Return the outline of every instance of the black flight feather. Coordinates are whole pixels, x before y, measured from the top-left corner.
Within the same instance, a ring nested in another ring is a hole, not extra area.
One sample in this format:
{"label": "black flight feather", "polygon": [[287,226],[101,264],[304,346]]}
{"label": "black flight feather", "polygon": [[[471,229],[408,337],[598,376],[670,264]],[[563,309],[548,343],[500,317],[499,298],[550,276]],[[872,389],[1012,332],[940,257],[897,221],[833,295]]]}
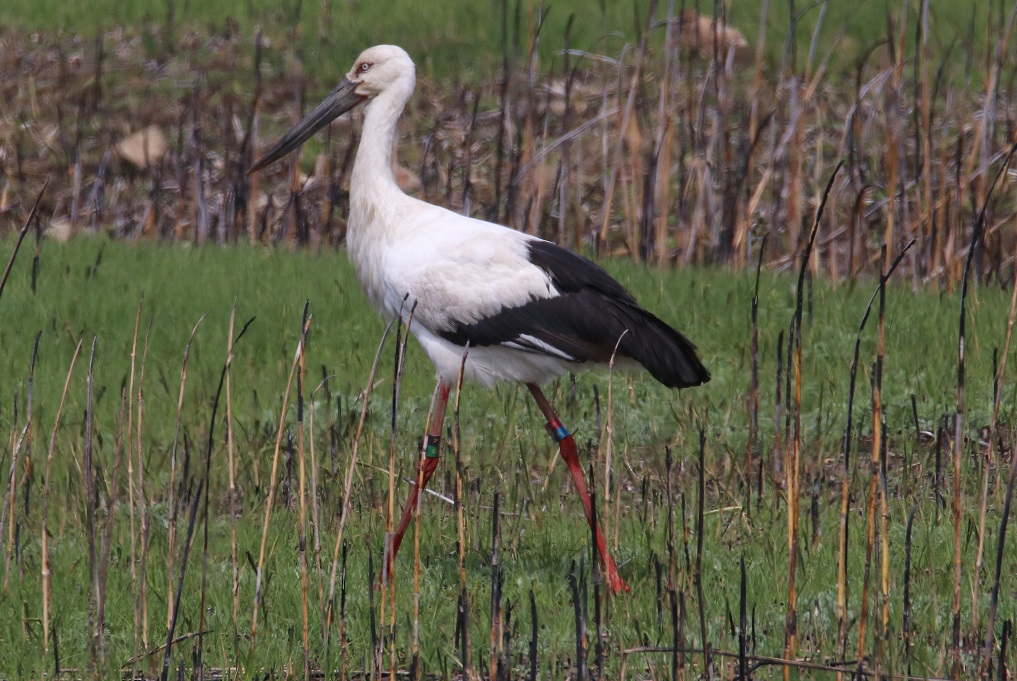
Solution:
{"label": "black flight feather", "polygon": [[505,345],[582,362],[608,363],[617,343],[617,357],[635,360],[662,384],[672,388],[696,386],[709,381],[710,374],[697,357],[694,344],[666,323],[639,306],[631,294],[598,265],[566,249],[545,241],[533,240],[528,243],[530,262],[548,272],[559,295],[547,298],[534,299],[520,306],[504,308],[495,314],[471,324],[453,322],[452,328],[440,334],[446,339],[460,345],[482,346]]}

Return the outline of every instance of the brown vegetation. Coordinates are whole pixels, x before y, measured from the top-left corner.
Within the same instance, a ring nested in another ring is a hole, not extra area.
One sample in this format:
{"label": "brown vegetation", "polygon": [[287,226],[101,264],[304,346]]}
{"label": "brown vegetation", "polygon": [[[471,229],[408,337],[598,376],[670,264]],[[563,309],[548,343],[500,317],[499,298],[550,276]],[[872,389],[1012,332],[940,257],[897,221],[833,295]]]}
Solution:
{"label": "brown vegetation", "polygon": [[[903,266],[915,286],[925,280],[953,286],[959,280],[974,219],[1013,136],[1010,94],[1000,91],[999,75],[1015,68],[1013,50],[1007,50],[1008,33],[985,59],[981,81],[944,76],[945,63],[931,63],[924,34],[915,41],[904,24],[888,28],[885,40],[854,71],[854,78],[828,82],[828,60],[838,47],[818,46],[806,62],[767,66],[760,43],[752,48],[738,30],[688,12],[673,19],[662,45],[642,45],[618,55],[563,54],[555,64],[536,65],[534,58],[472,89],[422,79],[407,116],[398,154],[407,188],[425,199],[601,254],[624,253],[658,263],[751,265],[766,234],[764,262],[789,268],[801,253],[824,184],[838,160],[846,161],[820,225],[812,269],[840,277],[878,271],[881,244],[894,254],[911,239],[918,239]],[[342,243],[346,208],[345,186],[359,131],[355,121],[336,122],[330,135],[320,135],[312,149],[323,149],[311,175],[290,175],[285,162],[256,178],[244,173],[257,146],[269,143],[330,86],[303,76],[303,68],[289,54],[269,63],[236,29],[146,39],[118,30],[93,41],[65,35],[0,34],[0,232],[17,229],[43,180],[51,181],[40,213],[62,238],[82,231],[102,231],[123,238],[290,242],[318,246]],[[986,210],[986,226],[975,264],[979,276],[1008,279],[1013,269],[1014,205],[1010,192],[997,190]]]}

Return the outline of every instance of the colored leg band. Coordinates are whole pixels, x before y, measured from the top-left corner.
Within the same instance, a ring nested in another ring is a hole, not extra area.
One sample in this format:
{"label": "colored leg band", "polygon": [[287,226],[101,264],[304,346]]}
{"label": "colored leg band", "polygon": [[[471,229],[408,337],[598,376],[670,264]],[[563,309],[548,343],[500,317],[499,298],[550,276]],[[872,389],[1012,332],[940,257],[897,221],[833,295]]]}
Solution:
{"label": "colored leg band", "polygon": [[561,422],[561,421],[556,418],[547,423],[547,429],[553,439],[557,443],[569,436],[569,432]]}
{"label": "colored leg band", "polygon": [[428,458],[437,458],[439,455],[439,448],[441,437],[434,435],[428,435],[426,440],[425,451],[425,456]]}

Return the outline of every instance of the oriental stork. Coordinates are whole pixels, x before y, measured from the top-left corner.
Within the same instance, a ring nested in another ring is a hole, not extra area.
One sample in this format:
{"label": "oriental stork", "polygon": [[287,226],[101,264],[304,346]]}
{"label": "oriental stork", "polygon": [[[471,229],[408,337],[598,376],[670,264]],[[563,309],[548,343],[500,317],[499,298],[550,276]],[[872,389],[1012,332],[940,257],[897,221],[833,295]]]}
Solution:
{"label": "oriental stork", "polygon": [[347,245],[360,284],[372,304],[387,318],[408,317],[413,303],[411,330],[435,366],[439,388],[416,480],[393,540],[390,556],[395,556],[420,493],[438,465],[446,402],[463,366],[464,379],[489,385],[502,381],[522,383],[530,390],[570,471],[592,529],[610,588],[616,593],[628,589],[617,570],[596,522],[573,436],[564,427],[539,385],[566,372],[609,362],[615,355],[621,363],[640,365],[667,388],[698,386],[711,379],[688,338],[639,305],[633,296],[599,266],[570,250],[512,229],[464,216],[408,196],[398,188],[393,172],[392,155],[397,122],[415,87],[415,66],[406,52],[397,46],[379,45],[363,51],[337,87],[248,171],[254,173],[283,157],[328,123],[358,105],[365,105],[363,130],[351,176]]}

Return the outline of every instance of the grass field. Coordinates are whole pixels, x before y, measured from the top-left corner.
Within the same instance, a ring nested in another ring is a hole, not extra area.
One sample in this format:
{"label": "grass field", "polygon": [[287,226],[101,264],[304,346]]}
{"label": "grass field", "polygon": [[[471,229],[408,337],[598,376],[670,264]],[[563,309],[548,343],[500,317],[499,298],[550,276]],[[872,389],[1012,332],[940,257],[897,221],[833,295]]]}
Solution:
{"label": "grass field", "polygon": [[[315,669],[371,669],[369,553],[377,574],[384,539],[393,346],[391,338],[382,360],[353,489],[345,590],[347,647],[334,632],[323,642],[319,596],[328,579],[359,401],[384,324],[366,305],[342,253],[209,247],[185,248],[78,239],[65,245],[43,241],[33,294],[31,246],[21,253],[1,304],[0,371],[4,398],[0,426],[7,442],[0,466],[6,472],[26,420],[33,339],[41,332],[32,390],[33,433],[15,463],[2,544],[8,559],[0,605],[0,661],[24,678],[54,671],[56,655],[44,652],[40,628],[43,462],[64,379],[78,338],[84,341],[57,436],[49,489],[49,544],[53,590],[52,626],[62,670],[89,666],[87,499],[83,477],[87,352],[96,338],[93,374],[97,528],[113,523],[106,596],[105,674],[166,641],[168,527],[179,523],[173,580],[179,578],[181,544],[195,484],[202,479],[212,404],[225,355],[230,306],[236,300],[238,323],[257,317],[237,346],[231,375],[239,513],[230,514],[224,410],[220,407],[211,455],[209,516],[199,511],[176,634],[200,631],[202,579],[207,588],[202,660],[207,667],[299,673],[303,663],[299,546],[297,412],[291,397],[273,516],[257,644],[251,653],[250,632],[255,572],[279,413],[306,299],[313,317],[306,358],[305,398],[313,407],[320,522],[308,522],[310,653]],[[787,600],[787,519],[772,451],[776,337],[792,318],[794,280],[764,275],[759,293],[762,499],[744,479],[752,277],[718,270],[650,271],[614,260],[607,267],[644,302],[697,340],[715,379],[702,389],[672,395],[644,377],[615,377],[612,410],[621,570],[634,592],[601,604],[607,675],[667,676],[670,653],[621,653],[622,649],[673,645],[668,573],[672,570],[685,648],[701,648],[700,613],[712,648],[738,651],[739,560],[745,558],[752,652],[781,656]],[[537,647],[542,679],[574,675],[576,635],[569,572],[584,562],[586,637],[590,666],[596,666],[594,607],[586,526],[537,412],[519,389],[465,387],[461,417],[467,532],[466,558],[472,667],[486,673],[491,656],[491,506],[499,493],[502,650],[519,677],[528,670],[532,589],[538,624]],[[893,670],[940,676],[950,673],[952,525],[949,508],[936,510],[935,445],[915,435],[910,396],[915,395],[921,429],[933,431],[955,401],[957,295],[888,291],[883,395],[887,436],[889,622],[880,659]],[[836,600],[841,441],[845,422],[848,368],[857,327],[875,283],[860,281],[853,286],[815,285],[803,335],[802,459],[803,511],[798,583],[800,653],[814,661],[839,660]],[[991,287],[976,289],[971,302],[962,494],[964,663],[969,672],[984,624],[1006,468],[986,467],[977,438],[991,410],[992,353],[1002,342],[1009,296]],[[421,520],[420,659],[424,670],[442,676],[455,669],[458,577],[455,514],[447,503],[428,497]],[[134,641],[141,554],[132,561],[125,444],[116,442],[126,427],[118,394],[129,383],[135,315],[143,293],[142,336],[151,328],[143,383],[136,377],[135,390],[143,395],[144,506],[149,535],[146,563],[148,645]],[[868,367],[874,359],[875,324],[871,321],[863,337],[850,484],[848,640],[856,640],[866,559],[867,441],[872,432]],[[397,415],[397,476],[409,477],[432,385],[428,363],[411,342]],[[559,384],[553,392],[563,417],[586,442],[599,472],[606,441],[598,446],[594,388],[600,393],[601,425],[607,417],[607,375],[596,371]],[[411,667],[413,543],[409,540],[398,560],[395,647],[398,668]],[[181,361],[191,328],[206,315],[192,342],[182,420],[189,484],[178,469],[175,505],[170,507],[170,469]],[[975,573],[982,471],[990,473],[984,565]],[[912,515],[908,652],[902,628],[906,523]],[[1000,613],[1013,613],[1014,551],[1005,551]],[[696,521],[699,426],[706,432],[703,526]],[[239,618],[232,619],[231,518],[235,519],[239,567]],[[672,447],[674,555],[669,554],[666,445]],[[455,496],[453,456],[448,454],[433,487],[448,498]],[[1016,384],[1005,382],[1002,423],[1013,424]],[[197,638],[176,644],[172,665],[189,665]],[[944,442],[942,496],[951,499],[949,443]],[[735,675],[737,660],[716,657],[712,663],[723,678]],[[136,664],[149,676],[162,668],[161,652]],[[688,655],[689,674],[702,673],[702,655]],[[1006,450],[1013,435],[1009,424],[999,432]],[[870,587],[870,607],[878,604],[878,579]],[[696,565],[701,565],[703,598],[697,595]],[[866,650],[877,627],[870,611]],[[325,373],[330,382],[309,397]],[[398,484],[397,505],[408,489]]]}
{"label": "grass field", "polygon": [[[6,1],[0,4],[0,263],[44,186],[37,215],[0,300],[0,678],[383,678],[385,670],[431,679],[781,678],[828,678],[843,674],[929,678],[1012,677],[1017,554],[1006,514],[1014,482],[1017,387],[1005,348],[1017,254],[1017,211],[1013,183],[1014,2],[933,0],[798,2],[368,1]],[[642,375],[583,373],[548,386],[548,395],[576,438],[629,593],[610,598],[597,581],[589,533],[570,481],[529,394],[515,386],[463,388],[457,457],[448,445],[420,517],[419,556],[411,529],[396,564],[395,588],[378,588],[389,513],[408,493],[434,385],[433,371],[414,340],[396,378],[396,336],[367,305],[344,254],[350,162],[361,130],[355,113],[308,141],[301,160],[247,176],[249,163],[339,78],[362,48],[384,41],[404,45],[418,64],[418,88],[400,124],[397,159],[419,198],[544,236],[598,258],[646,307],[691,336],[714,378],[702,388],[675,394]],[[735,61],[662,28],[684,9],[725,15],[751,47]],[[144,128],[165,138],[165,153],[133,160],[119,143]],[[881,248],[891,257],[904,257],[859,336],[859,326],[877,287]],[[804,291],[796,289],[809,229],[824,204]],[[963,382],[959,387],[960,291],[967,282]],[[802,294],[800,373],[788,341]],[[234,305],[237,342],[222,393]],[[756,325],[752,313],[756,262],[762,263]],[[306,303],[310,330],[295,366]],[[853,401],[849,383],[857,338],[858,364]]]}

